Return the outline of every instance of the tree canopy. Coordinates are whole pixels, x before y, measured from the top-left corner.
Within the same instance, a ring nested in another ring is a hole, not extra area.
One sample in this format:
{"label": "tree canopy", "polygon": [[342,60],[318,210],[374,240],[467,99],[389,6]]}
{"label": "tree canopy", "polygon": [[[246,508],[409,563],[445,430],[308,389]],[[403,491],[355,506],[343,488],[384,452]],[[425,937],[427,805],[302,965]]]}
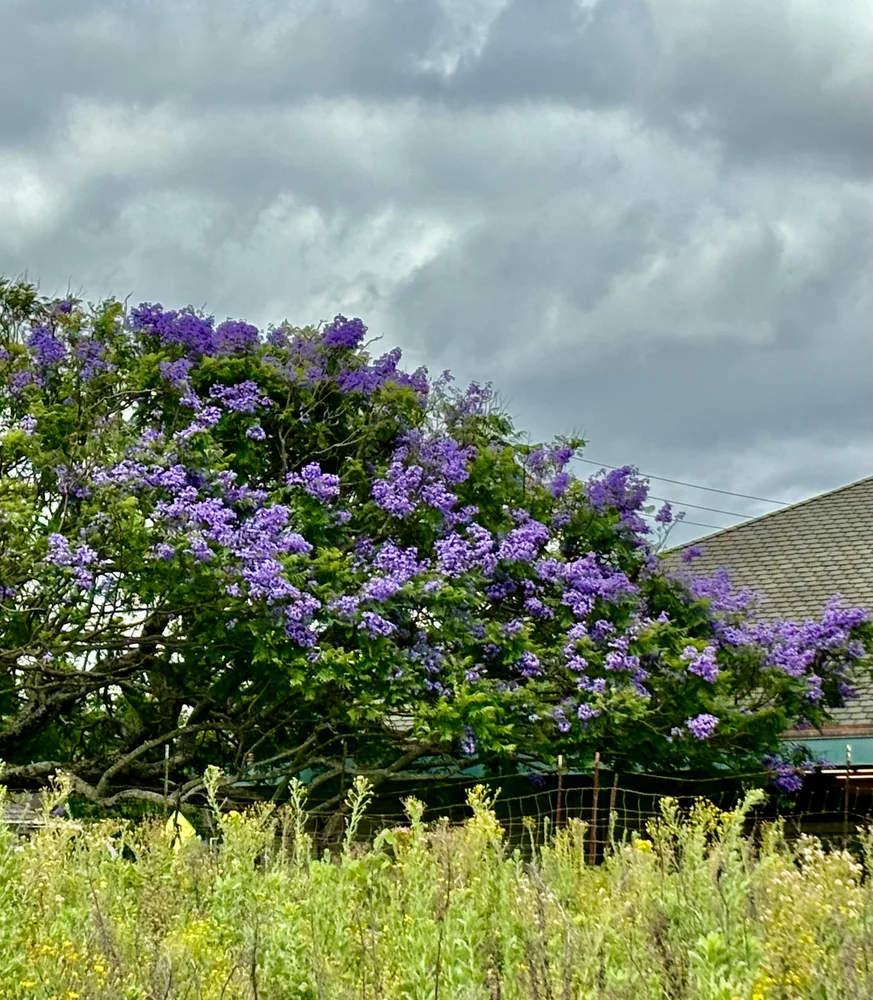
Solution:
{"label": "tree canopy", "polygon": [[631,466],[578,480],[567,469],[584,442],[569,438],[534,446],[518,433],[486,385],[456,389],[450,376],[403,370],[399,350],[375,356],[362,321],[341,316],[316,327],[275,326],[264,333],[242,321],[219,322],[194,310],[48,299],[24,281],[0,282],[0,751],[7,783],[33,786],[61,767],[74,775],[78,792],[105,806],[128,799],[163,800],[164,779],[181,802],[199,795],[207,764],[281,797],[282,781],[307,769],[318,785],[349,769],[375,777],[436,766],[511,768],[519,762],[601,759],[619,767],[756,769],[787,727],[820,722],[849,695],[850,672],[870,651],[870,626],[864,611],[830,603],[817,622],[768,624],[756,617],[754,595],[733,592],[725,573],[693,584],[664,572],[646,519],[647,485]]}

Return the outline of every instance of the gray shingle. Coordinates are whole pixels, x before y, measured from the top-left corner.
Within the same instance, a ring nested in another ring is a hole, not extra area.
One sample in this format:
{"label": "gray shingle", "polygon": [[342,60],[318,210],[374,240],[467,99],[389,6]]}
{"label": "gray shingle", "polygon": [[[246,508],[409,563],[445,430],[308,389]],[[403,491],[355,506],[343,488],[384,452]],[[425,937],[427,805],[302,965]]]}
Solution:
{"label": "gray shingle", "polygon": [[[820,616],[824,604],[835,594],[841,594],[845,605],[865,607],[873,612],[873,476],[673,549],[663,555],[666,563],[673,571],[689,571],[681,561],[681,553],[692,545],[703,547],[703,554],[689,565],[694,576],[708,576],[721,567],[727,568],[736,587],[749,587],[763,598],[759,611],[763,619],[803,620]],[[873,734],[873,682],[868,676],[859,678],[855,686],[860,696],[841,709],[834,710],[834,727],[863,726]]]}

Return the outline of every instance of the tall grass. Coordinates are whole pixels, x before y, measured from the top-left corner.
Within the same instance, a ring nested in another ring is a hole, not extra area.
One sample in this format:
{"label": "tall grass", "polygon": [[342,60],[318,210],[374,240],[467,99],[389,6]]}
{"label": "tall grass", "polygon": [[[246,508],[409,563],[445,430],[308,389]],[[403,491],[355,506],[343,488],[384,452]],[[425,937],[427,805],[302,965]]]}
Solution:
{"label": "tall grass", "polygon": [[242,815],[215,810],[221,845],[171,839],[161,821],[72,823],[50,817],[53,800],[46,801],[46,826],[26,840],[0,829],[0,998],[49,1000],[291,1000],[389,1000],[516,1000],[655,1000],[868,1000],[873,990],[871,955],[870,830],[862,834],[863,863],[844,850],[825,851],[813,837],[788,844],[778,824],[765,828],[756,843],[743,836],[743,816],[756,801],[752,792],[740,808],[727,814],[702,801],[686,816],[668,798],[644,837],[613,846],[601,865],[587,865],[586,823],[574,818],[548,838],[546,846],[509,851],[484,788],[469,794],[472,817],[461,827],[422,824],[422,804],[407,801],[408,825],[384,831],[366,848],[356,843],[356,830],[369,796],[365,783],[352,789],[345,843],[333,856],[315,857],[307,832],[302,787],[293,785],[290,805],[278,814],[264,807]]}

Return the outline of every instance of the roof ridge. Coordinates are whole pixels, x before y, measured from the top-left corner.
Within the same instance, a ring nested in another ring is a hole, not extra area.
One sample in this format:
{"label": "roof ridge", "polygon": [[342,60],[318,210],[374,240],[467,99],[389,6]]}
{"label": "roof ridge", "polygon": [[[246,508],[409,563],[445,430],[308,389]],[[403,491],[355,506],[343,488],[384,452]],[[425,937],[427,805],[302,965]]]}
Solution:
{"label": "roof ridge", "polygon": [[835,488],[783,507],[719,530],[665,550],[664,555],[681,550],[744,528],[748,526],[793,510],[806,505],[856,487],[873,480],[873,474]]}

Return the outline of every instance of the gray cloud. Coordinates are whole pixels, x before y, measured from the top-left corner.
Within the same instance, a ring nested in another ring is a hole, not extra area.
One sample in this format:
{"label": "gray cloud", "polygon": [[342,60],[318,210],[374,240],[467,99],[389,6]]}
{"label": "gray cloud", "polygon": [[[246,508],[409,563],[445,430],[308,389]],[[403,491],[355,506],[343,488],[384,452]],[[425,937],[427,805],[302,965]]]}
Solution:
{"label": "gray cloud", "polygon": [[[0,7],[0,107],[0,271],[38,276],[46,287],[206,306],[217,314],[305,322],[343,312],[360,314],[388,345],[401,344],[412,361],[495,382],[517,417],[537,437],[584,429],[594,457],[615,464],[632,461],[651,473],[792,501],[869,471],[871,363],[870,198],[870,11],[866,3],[780,0],[550,0],[353,0],[134,2],[13,0]],[[716,496],[662,484],[660,494],[718,507]],[[726,508],[756,514],[767,507],[735,499]],[[689,511],[689,519],[727,523],[719,514]]]}

